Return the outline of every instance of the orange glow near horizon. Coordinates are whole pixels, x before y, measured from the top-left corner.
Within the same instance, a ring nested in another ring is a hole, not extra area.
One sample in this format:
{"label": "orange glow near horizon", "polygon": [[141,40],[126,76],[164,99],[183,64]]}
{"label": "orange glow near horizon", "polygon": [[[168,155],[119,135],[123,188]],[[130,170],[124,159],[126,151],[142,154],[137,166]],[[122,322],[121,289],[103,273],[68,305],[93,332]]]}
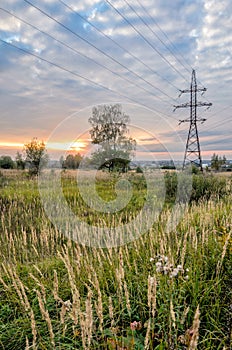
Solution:
{"label": "orange glow near horizon", "polygon": [[81,141],[77,141],[71,146],[71,150],[76,152],[80,152],[84,150],[86,148],[87,142]]}
{"label": "orange glow near horizon", "polygon": [[49,143],[48,141],[47,146],[46,144],[48,150],[59,151],[73,152],[77,152],[81,153],[84,152],[89,142],[90,141],[82,139],[77,141],[70,143],[72,142],[53,142]]}
{"label": "orange glow near horizon", "polygon": [[0,142],[0,147],[6,147],[15,148],[24,147],[24,144],[23,143],[15,142]]}
{"label": "orange glow near horizon", "polygon": [[[91,141],[88,137],[81,139],[79,139],[73,142],[68,142],[63,140],[55,142],[47,143],[47,147],[48,151],[55,152],[54,154],[55,156],[57,151],[62,151],[70,153],[80,153],[83,157],[91,142]],[[24,148],[25,143],[19,142],[4,141],[0,141],[0,156],[4,154],[4,153],[9,154],[14,156],[17,151],[22,152]],[[202,149],[201,151],[203,159],[210,159],[214,153],[220,156],[225,155],[227,159],[232,159],[232,150],[222,150],[218,149],[206,150]],[[164,151],[162,152],[154,152],[154,156],[160,159],[165,158],[171,156],[177,159],[177,158],[181,160],[184,156],[184,152],[180,151],[174,151],[169,153]],[[149,139],[149,136],[146,140],[145,137],[143,137],[147,135],[139,135],[137,139],[137,145],[144,144],[148,145],[153,144],[157,144],[159,143],[157,139]],[[141,150],[137,153],[138,159],[146,159],[147,154]]]}

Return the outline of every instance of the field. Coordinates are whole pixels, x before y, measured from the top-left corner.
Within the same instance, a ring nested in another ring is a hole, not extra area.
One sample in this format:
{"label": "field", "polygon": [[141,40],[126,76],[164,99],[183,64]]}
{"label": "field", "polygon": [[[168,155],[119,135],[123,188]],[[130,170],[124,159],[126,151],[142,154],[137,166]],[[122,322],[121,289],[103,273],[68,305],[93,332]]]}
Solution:
{"label": "field", "polygon": [[[61,184],[63,194],[74,214],[90,226],[111,228],[129,222],[135,218],[148,200],[160,210],[157,218],[147,232],[140,234],[138,226],[132,229],[130,242],[116,246],[91,244],[85,245],[63,233],[48,218],[39,192],[37,179],[29,179],[24,171],[5,171],[0,174],[0,206],[1,210],[0,233],[0,349],[87,349],[131,350],[148,349],[172,349],[231,350],[232,332],[232,248],[231,229],[232,177],[194,175],[192,193],[180,219],[172,229],[166,229],[175,201],[177,179],[174,173],[164,174],[165,192],[160,185],[156,187],[152,196],[148,198],[146,180],[142,174],[131,173],[120,176],[131,183],[132,193],[127,206],[113,215],[106,211],[101,214],[85,204],[76,185],[75,173],[66,172],[62,175]],[[115,192],[118,176],[101,173],[96,180],[96,190],[102,200],[106,203],[115,199],[117,195],[127,196],[127,181]],[[85,173],[85,188],[91,188]],[[163,202],[160,206],[160,200],[164,195]]]}

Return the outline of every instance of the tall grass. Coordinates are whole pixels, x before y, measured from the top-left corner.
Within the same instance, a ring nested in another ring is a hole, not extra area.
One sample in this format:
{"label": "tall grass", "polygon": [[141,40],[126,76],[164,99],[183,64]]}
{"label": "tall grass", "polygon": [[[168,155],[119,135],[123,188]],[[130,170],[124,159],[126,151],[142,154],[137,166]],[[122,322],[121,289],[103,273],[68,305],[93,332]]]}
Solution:
{"label": "tall grass", "polygon": [[[231,195],[230,191],[193,203],[186,211],[181,221],[174,230],[166,233],[165,226],[170,215],[169,208],[164,209],[159,219],[148,232],[136,240],[124,246],[115,248],[93,248],[82,246],[62,235],[47,218],[42,207],[35,180],[12,179],[3,187],[0,196],[1,209],[0,292],[0,349],[184,349],[230,349],[231,335],[231,296],[230,283],[232,275],[231,216]],[[139,190],[134,189],[134,211],[132,206],[126,213],[128,221],[143,203],[139,196],[144,196],[141,175],[137,174],[133,181],[140,184]],[[72,178],[65,178],[63,191],[74,207],[79,203]],[[99,179],[98,188],[103,197],[112,198],[111,187],[105,190],[105,179]],[[95,222],[98,218],[87,212],[87,219]],[[80,205],[80,215],[84,214],[87,209]],[[125,211],[119,215],[125,216]]]}

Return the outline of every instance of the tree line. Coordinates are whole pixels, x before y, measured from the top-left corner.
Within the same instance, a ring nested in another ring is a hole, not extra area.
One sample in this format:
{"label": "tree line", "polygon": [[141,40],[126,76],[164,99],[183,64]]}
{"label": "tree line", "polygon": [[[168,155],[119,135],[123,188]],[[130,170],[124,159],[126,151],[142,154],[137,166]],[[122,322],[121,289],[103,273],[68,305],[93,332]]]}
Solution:
{"label": "tree line", "polygon": [[[128,170],[136,148],[136,140],[129,136],[129,130],[128,125],[130,121],[130,117],[124,113],[120,104],[115,104],[111,105],[100,105],[92,108],[92,115],[88,120],[91,126],[90,133],[92,144],[96,146],[89,159],[85,157],[84,161],[85,165],[93,167],[97,169],[105,169],[110,172],[114,171],[125,172]],[[4,156],[0,157],[0,168],[7,169],[28,169],[29,175],[38,175],[41,166],[45,165],[49,161],[44,142],[34,137],[30,142],[26,143],[22,152],[17,152],[15,160],[8,156]],[[59,164],[63,169],[77,169],[83,160],[83,156],[79,153],[75,154],[68,154],[60,159]],[[226,156],[221,157],[213,153],[211,160],[211,169],[217,171],[227,164]]]}
{"label": "tree line", "polygon": [[[92,144],[96,145],[96,149],[92,154],[90,158],[85,158],[85,164],[90,165],[98,169],[106,169],[109,171],[119,171],[123,172],[127,171],[136,146],[136,141],[130,137],[127,136],[128,132],[128,124],[130,120],[129,116],[124,113],[120,104],[116,104],[112,105],[102,105],[92,108],[92,116],[88,119],[91,126],[90,135],[92,140]],[[0,168],[9,169],[28,169],[30,175],[37,175],[41,166],[45,165],[48,162],[48,158],[44,142],[40,141],[36,138],[33,138],[30,142],[24,145],[24,149],[22,153],[18,151],[14,162],[10,156],[2,156],[0,159]],[[60,166],[64,169],[77,169],[83,159],[80,153],[75,154],[69,154],[60,159]]]}

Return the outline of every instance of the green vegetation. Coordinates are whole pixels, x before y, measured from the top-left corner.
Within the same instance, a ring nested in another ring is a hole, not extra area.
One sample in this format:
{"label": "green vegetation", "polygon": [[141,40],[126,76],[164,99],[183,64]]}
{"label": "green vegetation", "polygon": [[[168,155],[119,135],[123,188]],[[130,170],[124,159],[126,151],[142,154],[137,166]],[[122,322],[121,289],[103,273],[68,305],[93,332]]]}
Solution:
{"label": "green vegetation", "polygon": [[129,116],[124,113],[120,104],[113,105],[100,105],[92,108],[92,116],[88,119],[91,126],[90,134],[92,141],[92,143],[100,147],[92,154],[91,160],[97,169],[108,169],[109,171],[119,171],[126,172],[133,155],[136,145],[136,141],[130,137],[127,136],[128,130],[128,124],[130,120]]}
{"label": "green vegetation", "polygon": [[11,157],[9,156],[1,156],[0,159],[0,168],[5,169],[13,169],[15,168],[15,164]]}
{"label": "green vegetation", "polygon": [[28,164],[29,168],[29,172],[30,176],[37,176],[39,173],[40,168],[44,166],[47,162],[48,160],[48,156],[46,152],[46,147],[44,142],[43,141],[39,141],[37,138],[33,138],[30,142],[24,145],[25,159],[26,164]]}
{"label": "green vegetation", "polygon": [[[0,204],[1,210],[0,233],[0,349],[110,349],[138,350],[143,349],[173,349],[230,350],[231,334],[231,299],[232,295],[230,284],[232,278],[231,203],[231,178],[227,177],[194,175],[191,202],[177,226],[171,232],[165,229],[173,204],[177,187],[177,178],[175,173],[165,173],[166,195],[164,208],[158,219],[150,230],[138,239],[124,246],[113,248],[102,248],[86,247],[70,240],[56,229],[46,216],[40,200],[36,179],[28,179],[23,171],[8,171],[0,173]],[[117,174],[99,173],[96,182],[96,191],[106,202],[116,198],[115,185],[120,176],[130,181],[133,191],[131,199],[127,207],[119,212],[114,219],[118,222],[127,222],[136,215],[145,203],[147,187],[143,174],[137,173]],[[76,184],[75,175],[69,171],[65,171],[62,180],[63,192],[71,208],[83,220],[93,225],[112,224],[108,214],[99,214],[89,208],[82,200]]]}
{"label": "green vegetation", "polygon": [[69,153],[63,161],[62,157],[60,161],[62,168],[67,169],[77,169],[79,167],[80,163],[82,160],[82,156],[78,153],[74,155],[70,154]]}
{"label": "green vegetation", "polygon": [[223,157],[219,156],[218,155],[214,153],[211,159],[211,169],[218,171],[222,166],[226,164],[226,159],[225,154]]}

